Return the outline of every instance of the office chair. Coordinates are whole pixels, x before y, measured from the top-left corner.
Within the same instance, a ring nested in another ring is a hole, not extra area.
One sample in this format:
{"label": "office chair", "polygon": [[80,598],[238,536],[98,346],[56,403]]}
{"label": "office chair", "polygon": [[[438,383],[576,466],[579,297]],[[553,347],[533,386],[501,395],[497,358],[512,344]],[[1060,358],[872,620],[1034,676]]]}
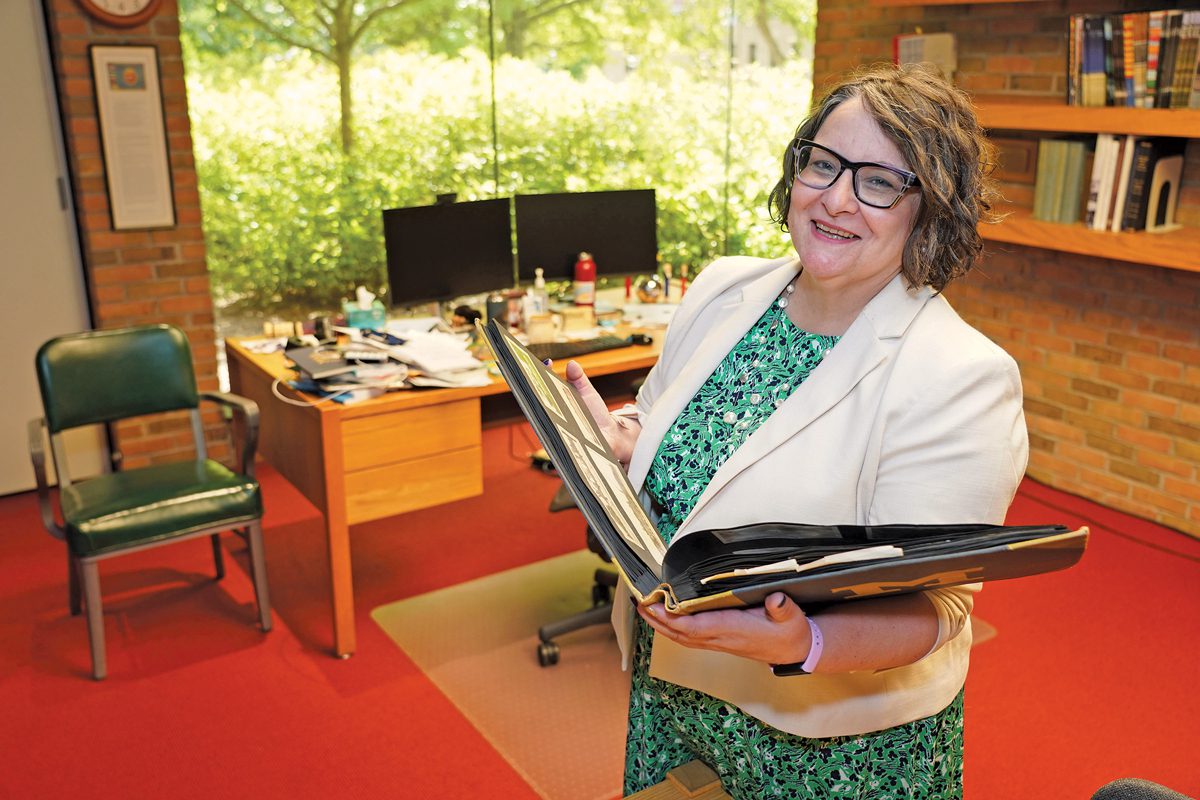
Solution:
{"label": "office chair", "polygon": [[[218,533],[234,529],[247,540],[261,628],[266,633],[272,626],[261,526],[262,502],[253,467],[258,427],[258,407],[251,401],[225,393],[197,391],[188,341],[180,329],[162,324],[66,335],[50,340],[38,350],[35,361],[45,416],[28,423],[29,444],[43,524],[51,534],[67,544],[70,607],[72,616],[81,613],[81,600],[86,609],[93,678],[103,680],[107,673],[98,563],[111,557],[200,536],[210,536],[217,580],[225,576]],[[113,472],[77,482],[71,480],[63,432],[80,426],[111,423],[126,418],[182,410],[188,411],[195,445],[195,459],[117,471],[117,456]],[[244,424],[239,473],[207,457],[199,408],[199,400],[209,400],[239,414]],[[48,486],[44,449],[45,432],[49,431],[52,456],[58,479],[58,522]]]}
{"label": "office chair", "polygon": [[[590,626],[608,623],[611,615],[612,593],[618,583],[618,574],[614,571],[598,567],[594,572],[592,590],[592,607],[563,619],[544,625],[538,631],[537,655],[540,666],[547,667],[559,663],[560,647],[553,639]],[[550,504],[550,511],[554,512],[576,507],[565,485],[560,485]],[[607,562],[612,561],[589,526],[586,531],[587,547]]]}

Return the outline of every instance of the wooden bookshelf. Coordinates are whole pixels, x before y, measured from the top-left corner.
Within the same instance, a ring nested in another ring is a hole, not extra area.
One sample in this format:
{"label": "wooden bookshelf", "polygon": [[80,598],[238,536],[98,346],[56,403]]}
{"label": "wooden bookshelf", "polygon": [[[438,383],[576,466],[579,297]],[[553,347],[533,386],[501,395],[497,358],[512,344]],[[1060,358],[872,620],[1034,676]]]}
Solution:
{"label": "wooden bookshelf", "polygon": [[1192,138],[1200,137],[1200,109],[1153,109],[1067,106],[1059,102],[1016,102],[1009,98],[1002,100],[979,95],[976,99],[980,123],[987,129],[1077,133],[1105,133]]}
{"label": "wooden bookshelf", "polygon": [[[1000,224],[981,226],[981,234],[988,240],[1195,272],[1200,272],[1200,230],[1186,227],[1166,233],[1128,232],[1115,233],[1090,230],[1080,223],[1072,224],[1051,223],[1032,219],[1029,209],[1009,207],[1010,217]],[[1037,99],[1017,101],[1010,96],[976,96],[978,115],[982,127],[994,131],[1019,131],[1125,135],[1200,138],[1200,109],[1152,109],[1066,106],[1059,101]]]}
{"label": "wooden bookshelf", "polygon": [[1029,209],[1010,207],[1001,210],[1009,217],[997,224],[980,225],[980,233],[986,240],[1096,257],[1200,273],[1200,230],[1187,227],[1164,233],[1151,233],[1143,231],[1117,233],[1096,231],[1087,228],[1081,223],[1067,224],[1046,222],[1033,219]]}

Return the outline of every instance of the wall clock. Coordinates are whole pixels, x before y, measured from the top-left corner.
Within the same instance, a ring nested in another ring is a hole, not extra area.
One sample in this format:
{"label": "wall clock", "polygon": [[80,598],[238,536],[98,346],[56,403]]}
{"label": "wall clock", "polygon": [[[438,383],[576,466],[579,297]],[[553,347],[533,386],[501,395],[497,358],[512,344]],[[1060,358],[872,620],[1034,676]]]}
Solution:
{"label": "wall clock", "polygon": [[162,0],[77,0],[78,4],[91,16],[109,25],[119,27],[130,27],[142,24],[154,16],[162,4]]}

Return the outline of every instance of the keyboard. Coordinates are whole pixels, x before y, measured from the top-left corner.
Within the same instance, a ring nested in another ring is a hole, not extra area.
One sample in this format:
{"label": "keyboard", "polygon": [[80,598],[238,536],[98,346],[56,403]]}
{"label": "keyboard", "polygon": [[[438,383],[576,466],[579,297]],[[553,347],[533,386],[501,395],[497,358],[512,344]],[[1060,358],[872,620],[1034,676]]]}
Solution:
{"label": "keyboard", "polygon": [[612,335],[602,335],[594,338],[578,340],[534,343],[529,344],[527,348],[534,356],[541,360],[561,360],[574,358],[594,352],[630,346],[630,340]]}

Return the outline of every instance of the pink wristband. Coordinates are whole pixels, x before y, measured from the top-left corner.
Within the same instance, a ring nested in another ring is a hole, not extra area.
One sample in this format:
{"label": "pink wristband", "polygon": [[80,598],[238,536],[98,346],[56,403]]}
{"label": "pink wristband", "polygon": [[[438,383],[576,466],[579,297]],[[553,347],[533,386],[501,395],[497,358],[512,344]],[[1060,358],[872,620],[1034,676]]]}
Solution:
{"label": "pink wristband", "polygon": [[816,667],[823,651],[823,636],[819,627],[813,618],[806,617],[810,629],[811,637],[810,650],[804,662],[771,665],[772,673],[778,677],[784,677],[811,674]]}
{"label": "pink wristband", "polygon": [[823,651],[823,637],[820,628],[812,617],[806,617],[808,623],[810,627],[811,637],[811,643],[810,650],[804,662],[802,663],[801,668],[805,673],[811,673],[815,670]]}

